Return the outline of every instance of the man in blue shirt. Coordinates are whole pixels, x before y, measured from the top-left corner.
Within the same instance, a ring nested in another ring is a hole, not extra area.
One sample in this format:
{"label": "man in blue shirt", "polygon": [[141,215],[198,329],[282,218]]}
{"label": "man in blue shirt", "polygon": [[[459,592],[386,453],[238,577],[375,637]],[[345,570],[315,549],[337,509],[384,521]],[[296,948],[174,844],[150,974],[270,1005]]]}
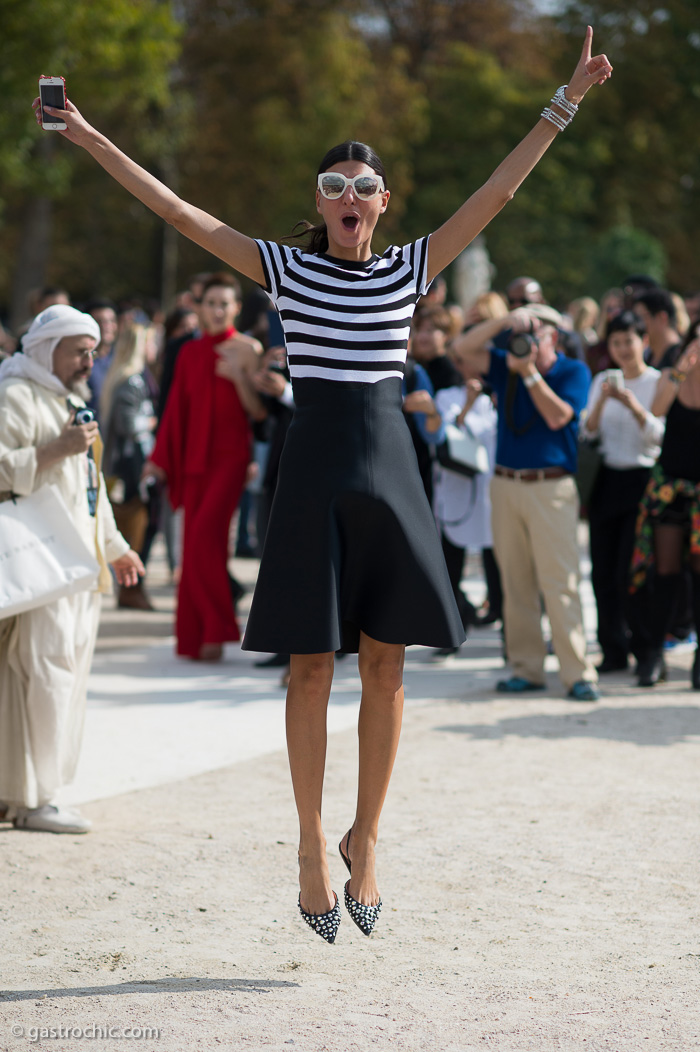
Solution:
{"label": "man in blue shirt", "polygon": [[578,417],[586,403],[591,374],[585,364],[557,352],[559,314],[548,306],[533,305],[475,326],[454,342],[469,355],[497,394],[498,420],[496,466],[491,491],[494,548],[503,581],[506,648],[513,675],[497,684],[501,692],[515,694],[542,688],[545,681],[544,666],[546,647],[541,628],[541,596],[551,624],[553,648],[560,664],[560,675],[570,698],[581,702],[598,700],[597,671],[587,657],[579,587],[579,566],[577,542],[578,502],[576,483]]}

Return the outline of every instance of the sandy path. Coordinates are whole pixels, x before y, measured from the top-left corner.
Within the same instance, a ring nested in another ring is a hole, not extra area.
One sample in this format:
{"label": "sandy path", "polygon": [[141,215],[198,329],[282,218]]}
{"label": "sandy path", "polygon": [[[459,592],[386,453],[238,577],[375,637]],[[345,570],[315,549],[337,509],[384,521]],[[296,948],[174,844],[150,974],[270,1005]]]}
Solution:
{"label": "sandy path", "polygon": [[[697,886],[700,845],[698,754],[700,723],[697,694],[688,691],[683,655],[670,684],[636,695],[618,676],[599,705],[576,705],[548,696],[503,701],[483,686],[459,700],[410,707],[383,824],[379,876],[385,905],[376,933],[366,940],[345,915],[335,947],[329,947],[305,927],[296,913],[295,820],[285,756],[279,752],[184,781],[86,805],[96,831],[85,837],[17,833],[0,825],[2,977],[0,1050],[108,1048],[118,1039],[34,1038],[34,1027],[154,1027],[161,1035],[142,1043],[161,1050],[266,1049],[342,1052],[372,1049],[433,1050],[679,1050],[700,1049],[700,927]],[[345,871],[334,847],[352,815],[356,748],[354,731],[342,731],[330,739],[325,816],[334,885],[341,892]]]}

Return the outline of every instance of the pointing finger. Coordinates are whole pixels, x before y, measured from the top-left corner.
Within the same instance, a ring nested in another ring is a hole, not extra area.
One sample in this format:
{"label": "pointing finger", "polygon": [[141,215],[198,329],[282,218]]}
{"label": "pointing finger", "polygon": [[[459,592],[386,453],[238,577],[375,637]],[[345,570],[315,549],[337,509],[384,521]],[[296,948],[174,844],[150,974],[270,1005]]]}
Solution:
{"label": "pointing finger", "polygon": [[593,34],[593,28],[589,25],[586,29],[586,33],[582,50],[582,56],[581,54],[582,61],[585,65],[591,58],[591,53]]}

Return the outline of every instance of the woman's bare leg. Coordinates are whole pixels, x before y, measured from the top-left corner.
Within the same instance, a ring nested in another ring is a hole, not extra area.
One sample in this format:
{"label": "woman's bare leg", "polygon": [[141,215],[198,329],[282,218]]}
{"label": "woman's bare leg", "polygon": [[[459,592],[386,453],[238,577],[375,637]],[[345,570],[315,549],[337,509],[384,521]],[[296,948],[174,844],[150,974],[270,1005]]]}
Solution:
{"label": "woman's bare leg", "polygon": [[398,746],[403,712],[403,671],[405,646],[380,643],[362,632],[359,650],[359,669],[362,682],[362,695],[358,728],[359,740],[359,772],[357,806],[348,852],[347,835],[343,838],[343,849],[349,854],[352,864],[349,893],[358,901],[366,905],[376,905],[380,898],[375,876],[375,847],[380,816],[388,788]]}
{"label": "woman's bare leg", "polygon": [[300,894],[302,907],[309,913],[322,914],[332,909],[335,901],[331,887],[326,855],[326,844],[321,821],[322,795],[326,753],[327,731],[327,709],[333,674],[334,656],[332,652],[312,655],[292,655],[286,706],[286,727],[289,761],[300,826],[299,861],[300,867]]}

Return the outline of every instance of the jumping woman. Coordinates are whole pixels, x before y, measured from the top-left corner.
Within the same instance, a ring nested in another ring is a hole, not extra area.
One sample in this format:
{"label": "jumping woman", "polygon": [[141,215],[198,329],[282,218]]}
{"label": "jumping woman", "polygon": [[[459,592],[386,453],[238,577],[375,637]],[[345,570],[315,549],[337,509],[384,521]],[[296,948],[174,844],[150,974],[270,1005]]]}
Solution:
{"label": "jumping woman", "polygon": [[602,84],[613,72],[606,55],[591,57],[592,29],[588,27],[580,59],[568,85],[559,89],[535,126],[464,205],[434,233],[402,248],[390,247],[381,257],[371,251],[374,228],[391,201],[387,176],[377,155],[367,145],[349,141],[328,151],[317,171],[316,206],[322,222],[310,230],[303,248],[252,239],[178,197],[88,124],[70,101],[65,110],[49,109],[67,123],[63,136],[87,150],[112,177],[177,230],[268,291],[281,313],[296,406],[286,445],[243,649],[292,654],[286,713],[288,752],[299,821],[300,910],[306,922],[327,941],[333,943],[342,917],[337,896],[331,887],[321,815],[326,749],[326,717],[336,649],[357,652],[362,689],[359,723],[359,778],[355,817],[338,848],[351,876],[345,886],[345,906],[362,932],[370,935],[382,906],[375,876],[375,851],[380,817],[398,745],[403,707],[402,675],[406,644],[453,648],[463,641],[463,630],[402,409],[401,385],[411,319],[417,299],[513,196],[595,82]]}

